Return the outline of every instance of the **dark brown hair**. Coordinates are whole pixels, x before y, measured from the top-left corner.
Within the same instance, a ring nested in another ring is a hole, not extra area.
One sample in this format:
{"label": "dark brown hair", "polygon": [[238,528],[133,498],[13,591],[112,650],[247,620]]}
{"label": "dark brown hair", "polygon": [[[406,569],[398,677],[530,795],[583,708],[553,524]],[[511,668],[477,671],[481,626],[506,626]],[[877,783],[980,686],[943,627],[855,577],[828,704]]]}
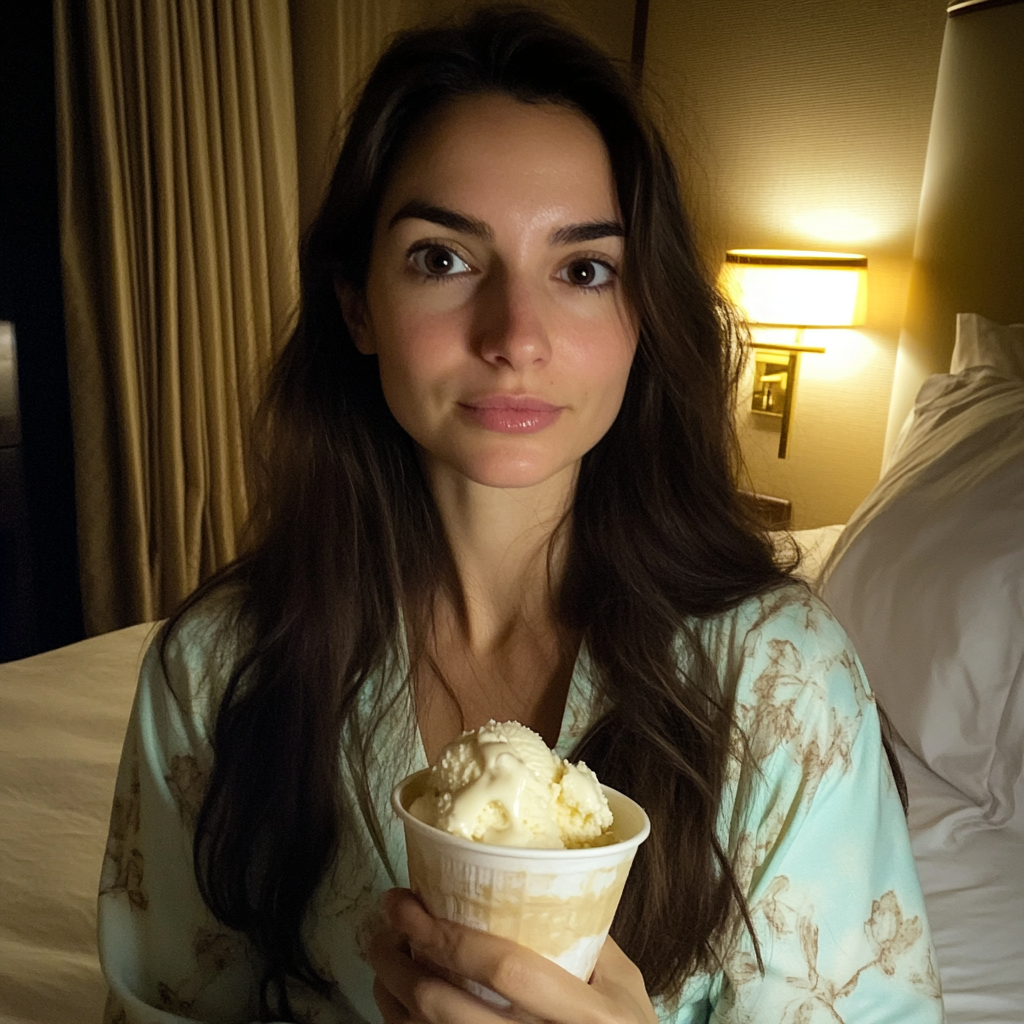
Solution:
{"label": "dark brown hair", "polygon": [[[365,284],[377,213],[392,170],[412,132],[440,103],[461,96],[500,92],[522,102],[568,104],[595,125],[607,146],[626,232],[623,286],[639,326],[639,342],[620,414],[606,435],[582,460],[572,508],[559,530],[566,541],[565,569],[556,591],[559,624],[584,639],[595,665],[597,696],[608,709],[576,749],[605,783],[630,794],[648,810],[654,826],[635,863],[612,933],[641,970],[651,994],[674,995],[691,972],[716,966],[716,942],[748,913],[716,829],[733,721],[731,699],[700,637],[700,622],[789,580],[737,495],[731,410],[740,357],[730,315],[701,264],[667,147],[638,102],[629,78],[588,42],[532,9],[492,7],[458,24],[400,34],[375,66],[353,113],[325,203],[303,246],[301,319],[274,371],[262,412],[261,458],[249,553],[194,594],[164,632],[164,644],[185,611],[217,587],[240,589],[239,634],[252,638],[230,676],[213,731],[214,768],[194,837],[195,870],[204,899],[221,921],[248,934],[265,961],[264,1006],[274,993],[284,1015],[287,976],[326,990],[303,945],[300,925],[354,815],[362,814],[384,853],[365,768],[377,718],[362,719],[358,701],[376,682],[398,646],[401,616],[416,622],[441,589],[459,591],[452,556],[412,441],[390,415],[374,359],[357,353],[334,296],[335,279],[357,290]],[[356,792],[338,792],[339,748],[351,767]]]}

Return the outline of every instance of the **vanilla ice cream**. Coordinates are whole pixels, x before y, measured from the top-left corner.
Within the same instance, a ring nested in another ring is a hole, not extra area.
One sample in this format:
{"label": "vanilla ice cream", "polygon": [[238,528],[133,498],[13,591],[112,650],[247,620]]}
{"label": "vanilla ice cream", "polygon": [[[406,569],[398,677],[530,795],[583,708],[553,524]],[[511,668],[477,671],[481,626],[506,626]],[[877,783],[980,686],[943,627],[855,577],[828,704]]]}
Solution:
{"label": "vanilla ice cream", "polygon": [[577,849],[613,843],[613,816],[596,775],[582,762],[574,765],[554,754],[538,734],[517,722],[491,722],[481,728],[465,732],[445,748],[427,780],[425,791],[409,806],[409,812],[423,822],[457,836],[487,844],[517,847]]}
{"label": "vanilla ice cream", "polygon": [[[435,768],[414,772],[393,789],[392,805],[404,827],[409,884],[433,916],[511,939],[552,960],[582,980],[589,979],[607,935],[637,849],[650,832],[650,822],[642,808],[622,793],[600,785],[585,764],[571,765],[549,751],[542,738],[517,722],[493,723],[463,735],[445,748]],[[520,1016],[503,997],[473,980],[455,978],[464,988],[500,1008],[505,1015]]]}

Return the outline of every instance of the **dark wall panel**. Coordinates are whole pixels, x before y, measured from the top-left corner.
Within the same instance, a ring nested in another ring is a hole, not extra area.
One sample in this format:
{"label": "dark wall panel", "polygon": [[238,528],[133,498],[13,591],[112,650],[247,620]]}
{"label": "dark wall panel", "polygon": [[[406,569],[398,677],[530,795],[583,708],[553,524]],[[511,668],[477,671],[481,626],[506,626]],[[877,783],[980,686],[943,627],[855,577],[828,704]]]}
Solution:
{"label": "dark wall panel", "polygon": [[5,3],[0,18],[0,65],[4,79],[0,94],[0,319],[15,323],[21,420],[21,446],[31,582],[26,583],[21,569],[16,598],[6,598],[0,613],[6,624],[7,649],[0,652],[3,660],[70,643],[83,637],[78,571],[73,462],[59,249],[52,12],[50,2]]}

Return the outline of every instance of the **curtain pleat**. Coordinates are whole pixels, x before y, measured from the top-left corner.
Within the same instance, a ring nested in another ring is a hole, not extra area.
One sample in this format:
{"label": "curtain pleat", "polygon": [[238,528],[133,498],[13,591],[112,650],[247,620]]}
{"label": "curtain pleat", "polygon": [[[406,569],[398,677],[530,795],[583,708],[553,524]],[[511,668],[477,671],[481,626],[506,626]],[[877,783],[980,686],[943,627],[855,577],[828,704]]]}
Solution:
{"label": "curtain pleat", "polygon": [[204,578],[234,557],[247,508],[242,439],[272,357],[286,339],[297,305],[297,184],[291,46],[287,0],[241,0],[213,3],[196,0],[56,0],[56,32],[62,240],[79,515],[79,545],[87,630],[92,634],[165,615]]}
{"label": "curtain pleat", "polygon": [[296,104],[301,224],[306,227],[315,216],[327,187],[342,139],[344,121],[358,95],[359,89],[392,34],[456,6],[457,0],[295,0],[290,7]]}

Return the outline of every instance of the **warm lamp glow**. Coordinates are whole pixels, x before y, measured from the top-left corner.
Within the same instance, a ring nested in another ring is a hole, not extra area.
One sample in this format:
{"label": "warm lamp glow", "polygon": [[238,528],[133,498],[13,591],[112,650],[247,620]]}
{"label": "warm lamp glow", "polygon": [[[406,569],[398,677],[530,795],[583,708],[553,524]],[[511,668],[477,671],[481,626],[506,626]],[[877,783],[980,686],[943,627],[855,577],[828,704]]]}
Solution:
{"label": "warm lamp glow", "polygon": [[723,292],[750,325],[796,328],[795,344],[754,344],[755,369],[750,411],[761,416],[776,417],[780,420],[779,458],[785,459],[801,354],[826,352],[824,348],[803,345],[804,328],[843,328],[865,323],[867,288],[867,258],[858,254],[789,250],[737,249],[728,251],[719,283]]}
{"label": "warm lamp glow", "polygon": [[727,252],[721,280],[722,289],[733,304],[742,311],[747,322],[753,324],[805,327],[845,327],[863,324],[865,320],[867,291],[867,258],[856,254],[785,250],[736,249]]}

